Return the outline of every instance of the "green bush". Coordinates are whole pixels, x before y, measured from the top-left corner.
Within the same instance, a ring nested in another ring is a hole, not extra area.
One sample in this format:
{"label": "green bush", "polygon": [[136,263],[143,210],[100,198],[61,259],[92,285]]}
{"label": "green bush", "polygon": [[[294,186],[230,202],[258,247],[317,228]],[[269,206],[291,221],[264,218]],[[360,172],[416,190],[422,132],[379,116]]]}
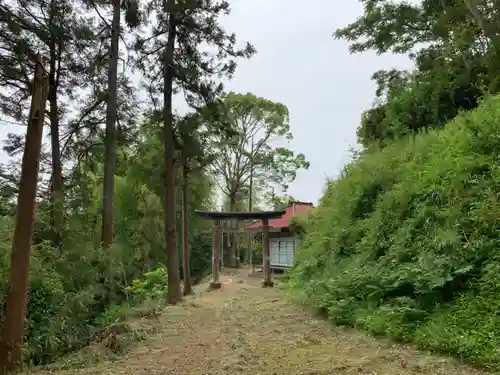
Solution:
{"label": "green bush", "polygon": [[[65,174],[63,224],[60,235],[55,233],[53,222],[53,209],[50,196],[42,187],[43,196],[37,203],[31,257],[25,339],[24,359],[32,364],[46,364],[88,344],[107,326],[124,317],[128,308],[139,309],[149,306],[132,306],[146,299],[157,298],[165,291],[161,264],[167,259],[164,244],[162,163],[163,157],[161,142],[156,131],[139,127],[147,132],[136,142],[123,141],[117,156],[114,208],[114,241],[110,248],[103,250],[101,246],[103,174],[103,147],[93,142],[91,158],[79,159]],[[0,166],[0,191],[2,198],[0,205],[0,304],[4,305],[7,293],[15,210],[17,170]],[[209,209],[213,203],[213,178],[203,171],[190,174],[188,187],[189,225],[190,233],[197,233],[206,222],[194,212],[194,208]],[[195,282],[205,275],[211,264],[211,235],[190,235],[192,276]],[[183,181],[179,174],[176,184],[179,193]],[[182,195],[177,193],[177,208],[181,207]],[[178,215],[177,223],[180,230],[182,215]],[[132,290],[127,289],[135,279],[141,281],[134,283]],[[3,321],[0,315],[0,329]]]}
{"label": "green bush", "polygon": [[252,250],[253,251],[252,258],[252,265],[256,265],[259,266],[263,264],[263,253],[262,236],[260,235],[255,239],[254,243],[253,241],[254,246]]}
{"label": "green bush", "polygon": [[296,215],[292,217],[292,218],[290,226],[290,230],[294,233],[302,240],[307,231],[308,221],[308,216]]}
{"label": "green bush", "polygon": [[500,321],[497,314],[500,297],[500,282],[494,277],[500,269],[500,205],[500,98],[491,98],[476,110],[457,117],[442,130],[432,131],[407,138],[381,150],[365,151],[346,167],[338,180],[329,182],[326,192],[309,221],[306,234],[297,252],[297,262],[290,274],[290,291],[295,298],[325,312],[335,322],[357,326],[376,334],[388,335],[395,339],[415,342],[425,348],[445,351],[487,364],[500,366]]}
{"label": "green bush", "polygon": [[190,251],[190,264],[192,280],[195,284],[199,282],[211,272],[212,252],[212,237],[211,233],[206,233],[202,232],[200,233],[194,234],[189,237]]}
{"label": "green bush", "polygon": [[141,302],[151,299],[155,300],[160,299],[166,295],[167,289],[167,270],[163,265],[153,270],[144,274],[142,279],[134,279],[131,285],[125,289],[132,294],[134,298]]}
{"label": "green bush", "polygon": [[[162,209],[161,200],[143,185],[130,183],[123,177],[116,177],[115,223],[117,230],[113,246],[105,251],[99,246],[100,236],[100,205],[102,188],[97,184],[80,187],[87,192],[87,201],[78,202],[78,209],[67,219],[61,249],[52,248],[51,241],[45,239],[52,233],[50,226],[50,208],[48,204],[40,204],[37,211],[34,241],[31,258],[27,313],[25,360],[33,364],[45,364],[86,345],[94,339],[96,334],[125,308],[132,303],[165,295],[166,281],[160,262],[164,260]],[[4,305],[7,292],[13,222],[12,217],[0,217],[0,303]],[[210,263],[210,239],[200,235],[192,237],[192,258],[193,274],[198,275],[205,272]],[[139,284],[145,289],[140,292]],[[132,283],[132,290],[126,289]]]}

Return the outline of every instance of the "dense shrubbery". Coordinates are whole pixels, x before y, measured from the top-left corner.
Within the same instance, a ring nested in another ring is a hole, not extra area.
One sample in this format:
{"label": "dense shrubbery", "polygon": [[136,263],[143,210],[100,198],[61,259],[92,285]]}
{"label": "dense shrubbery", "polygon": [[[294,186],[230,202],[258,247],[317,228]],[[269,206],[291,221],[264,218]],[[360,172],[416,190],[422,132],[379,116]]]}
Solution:
{"label": "dense shrubbery", "polygon": [[290,226],[290,230],[294,233],[301,239],[303,239],[303,238],[306,233],[308,225],[309,217],[307,216],[303,216],[297,215],[293,217]]}
{"label": "dense shrubbery", "polygon": [[375,334],[384,334],[396,339],[413,342],[424,348],[446,351],[487,364],[500,365],[500,282],[497,276],[500,271],[500,148],[500,98],[488,100],[477,109],[454,119],[441,130],[409,137],[379,151],[365,152],[347,166],[339,179],[329,183],[326,193],[307,226],[307,233],[298,252],[298,261],[291,273],[290,283],[292,295],[306,303],[322,310],[335,322],[361,327]]}
{"label": "dense shrubbery", "polygon": [[132,280],[132,284],[126,288],[126,291],[131,293],[136,300],[141,303],[149,299],[163,299],[167,290],[167,271],[164,266],[160,266],[153,270],[145,273],[141,279],[136,279]]}
{"label": "dense shrubbery", "polygon": [[[88,194],[75,194],[83,199],[73,202],[76,206],[68,219],[61,249],[55,249],[45,238],[50,231],[49,209],[41,204],[38,211],[34,245],[32,249],[25,354],[26,360],[34,364],[47,363],[65,354],[88,344],[105,325],[111,324],[123,307],[165,294],[165,288],[154,278],[163,268],[156,268],[166,260],[163,243],[162,204],[160,199],[144,185],[122,177],[116,177],[116,235],[115,242],[109,250],[105,251],[99,246],[100,231],[101,227],[99,211],[101,196],[101,187],[93,182],[92,175],[86,175],[87,185],[80,186]],[[5,302],[13,225],[12,217],[5,216],[0,218],[0,304]],[[192,234],[191,239],[193,281],[203,277],[210,265],[210,252],[211,238],[200,234]]]}

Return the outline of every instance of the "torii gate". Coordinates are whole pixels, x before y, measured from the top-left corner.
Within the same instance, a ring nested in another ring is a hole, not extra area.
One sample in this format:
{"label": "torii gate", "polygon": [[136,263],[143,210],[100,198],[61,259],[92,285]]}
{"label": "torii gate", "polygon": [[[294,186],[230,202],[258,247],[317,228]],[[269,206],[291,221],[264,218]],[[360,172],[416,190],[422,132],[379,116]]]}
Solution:
{"label": "torii gate", "polygon": [[195,210],[196,214],[203,218],[213,220],[212,257],[212,273],[213,279],[210,285],[210,289],[221,289],[221,283],[219,277],[220,249],[220,242],[221,220],[233,219],[240,220],[262,220],[263,247],[263,260],[264,280],[262,284],[263,287],[271,287],[274,285],[271,279],[269,240],[269,219],[281,217],[285,212],[284,210],[278,211],[246,212],[232,212],[210,211]]}

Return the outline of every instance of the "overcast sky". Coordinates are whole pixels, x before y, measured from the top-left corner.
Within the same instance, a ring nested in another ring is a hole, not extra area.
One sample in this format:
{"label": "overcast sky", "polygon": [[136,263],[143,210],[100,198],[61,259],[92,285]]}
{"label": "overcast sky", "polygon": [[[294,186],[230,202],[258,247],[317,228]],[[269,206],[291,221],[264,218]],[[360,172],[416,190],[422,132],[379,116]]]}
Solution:
{"label": "overcast sky", "polygon": [[370,107],[374,99],[375,86],[369,78],[377,69],[404,68],[412,67],[410,61],[404,56],[365,54],[349,55],[347,43],[333,39],[332,34],[336,28],[342,27],[355,20],[362,12],[362,6],[355,0],[334,1],[328,0],[309,0],[301,2],[297,0],[232,0],[232,13],[226,22],[228,29],[235,32],[239,40],[247,40],[254,44],[258,53],[254,58],[239,65],[235,76],[229,88],[237,92],[249,92],[285,104],[289,108],[294,139],[290,145],[294,151],[304,153],[312,165],[308,170],[300,173],[288,192],[297,199],[316,203],[322,194],[326,177],[335,177],[349,159],[349,148],[356,145],[355,132],[360,120],[362,111]]}
{"label": "overcast sky", "polygon": [[[301,172],[288,192],[297,199],[316,203],[322,194],[326,177],[335,177],[349,158],[349,148],[356,145],[356,131],[362,111],[370,107],[374,98],[374,85],[370,78],[373,72],[379,69],[406,68],[412,66],[405,56],[377,56],[369,53],[349,55],[347,43],[332,39],[332,31],[353,21],[361,14],[362,8],[356,0],[346,0],[339,2],[328,0],[309,0],[303,2],[286,0],[230,0],[233,11],[224,22],[228,29],[236,33],[238,40],[251,42],[259,52],[253,59],[240,63],[228,89],[243,93],[249,92],[285,104],[289,108],[294,139],[289,147],[295,151],[304,153],[312,165],[309,170]],[[4,139],[7,132],[26,130],[0,121],[0,138]],[[6,162],[6,156],[0,153],[0,162]]]}

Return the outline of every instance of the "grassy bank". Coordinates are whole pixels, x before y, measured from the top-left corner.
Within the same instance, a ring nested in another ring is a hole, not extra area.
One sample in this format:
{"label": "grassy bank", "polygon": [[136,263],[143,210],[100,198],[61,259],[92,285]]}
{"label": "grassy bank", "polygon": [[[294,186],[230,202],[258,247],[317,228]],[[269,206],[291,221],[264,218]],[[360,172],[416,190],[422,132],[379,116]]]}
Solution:
{"label": "grassy bank", "polygon": [[336,323],[353,325],[371,332],[414,343],[423,348],[444,351],[485,364],[500,367],[500,281],[497,276],[500,269],[500,99],[494,97],[475,110],[457,117],[442,129],[402,140],[380,151],[365,152],[347,166],[338,180],[329,182],[326,192],[312,218],[307,224],[305,237],[298,253],[298,263],[289,276],[292,295],[304,303],[322,310]]}

